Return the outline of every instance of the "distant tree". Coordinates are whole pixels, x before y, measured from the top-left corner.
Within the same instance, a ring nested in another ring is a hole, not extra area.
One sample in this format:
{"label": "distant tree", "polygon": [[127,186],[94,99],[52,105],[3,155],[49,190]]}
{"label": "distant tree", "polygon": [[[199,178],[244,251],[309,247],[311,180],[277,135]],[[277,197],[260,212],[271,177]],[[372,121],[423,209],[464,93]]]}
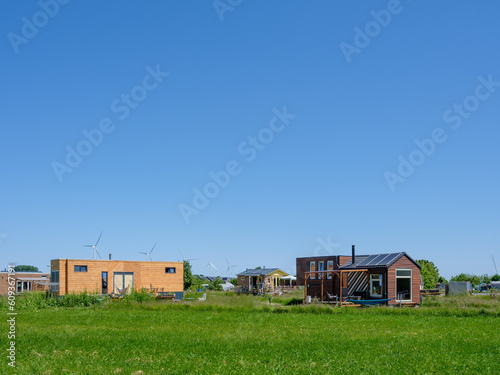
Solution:
{"label": "distant tree", "polygon": [[40,270],[36,267],[31,265],[17,265],[19,266],[15,266],[14,269],[17,272],[37,272]]}
{"label": "distant tree", "polygon": [[183,267],[184,272],[183,274],[184,290],[186,290],[190,289],[193,283],[193,277],[192,273],[191,266],[188,260],[184,260]]}
{"label": "distant tree", "polygon": [[218,276],[216,279],[210,282],[208,287],[210,290],[221,291],[223,290],[222,285],[224,282]]}
{"label": "distant tree", "polygon": [[476,275],[470,274],[461,273],[461,274],[454,276],[449,280],[452,281],[470,281],[472,284],[472,286],[475,286],[480,284],[480,277]]}
{"label": "distant tree", "polygon": [[254,269],[263,269],[261,268],[263,267],[259,266]]}
{"label": "distant tree", "polygon": [[491,281],[500,281],[500,275],[498,274],[496,274],[491,277]]}
{"label": "distant tree", "polygon": [[479,277],[480,279],[480,285],[481,283],[485,283],[487,284],[491,282],[491,278],[486,274],[484,274]]}
{"label": "distant tree", "polygon": [[239,279],[235,278],[230,280],[231,284],[233,284],[235,286],[239,285],[238,284],[238,280]]}
{"label": "distant tree", "polygon": [[439,275],[438,282],[441,283],[448,284],[448,279],[447,281],[444,277],[440,276]]}
{"label": "distant tree", "polygon": [[200,276],[203,277],[203,275],[193,275],[193,281],[191,285],[191,288],[195,290],[201,289],[205,288],[203,286],[203,284],[208,284],[208,281],[201,278],[200,277]]}
{"label": "distant tree", "polygon": [[439,279],[439,271],[433,262],[427,260],[421,259],[416,261],[421,267],[421,274],[423,281],[424,285],[424,289],[434,289]]}

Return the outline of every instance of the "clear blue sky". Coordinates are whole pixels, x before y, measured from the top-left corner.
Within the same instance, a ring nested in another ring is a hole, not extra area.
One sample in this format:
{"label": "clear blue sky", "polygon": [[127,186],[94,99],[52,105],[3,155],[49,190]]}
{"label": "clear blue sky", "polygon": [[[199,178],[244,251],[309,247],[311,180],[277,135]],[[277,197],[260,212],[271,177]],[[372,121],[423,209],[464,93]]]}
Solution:
{"label": "clear blue sky", "polygon": [[[157,242],[153,260],[179,260],[178,248],[192,261],[194,272],[207,274],[210,259],[225,276],[228,258],[236,271],[257,266],[278,267],[295,274],[295,257],[319,254],[349,254],[352,243],[360,254],[407,251],[413,258],[433,260],[445,277],[464,272],[494,274],[491,255],[500,263],[499,215],[500,95],[499,3],[494,1],[427,3],[409,0],[360,2],[250,1],[216,11],[212,1],[186,2],[177,1],[125,2],[70,1],[65,5],[46,0],[43,8],[37,1],[0,2],[1,53],[0,149],[1,171],[0,250],[3,263],[32,264],[47,272],[50,258],[91,258],[90,244],[104,231],[99,247],[103,257],[128,260],[146,259],[138,251],[147,251]],[[233,174],[216,189],[210,173],[226,170],[228,164]],[[207,191],[213,198],[199,198],[193,207],[194,190]],[[94,134],[96,146],[89,143],[83,132]],[[337,244],[321,248],[317,239]],[[69,150],[86,154],[68,159]],[[420,140],[426,152],[421,151],[414,140]]]}

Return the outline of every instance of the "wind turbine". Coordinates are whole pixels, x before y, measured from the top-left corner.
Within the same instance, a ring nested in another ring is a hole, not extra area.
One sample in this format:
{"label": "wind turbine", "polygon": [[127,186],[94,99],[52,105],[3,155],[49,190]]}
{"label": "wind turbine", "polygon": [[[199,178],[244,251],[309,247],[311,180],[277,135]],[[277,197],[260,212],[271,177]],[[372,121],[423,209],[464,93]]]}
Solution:
{"label": "wind turbine", "polygon": [[216,270],[217,271],[218,271],[217,267],[213,264],[211,260],[210,261],[205,267],[209,267],[209,276],[211,276],[211,270],[212,268]]}
{"label": "wind turbine", "polygon": [[103,232],[102,230],[101,233],[95,245],[82,245],[85,247],[91,247],[93,250],[93,258],[95,261],[95,253],[97,252],[98,255],[101,260],[101,257],[99,251],[98,253],[97,245],[99,242]]}
{"label": "wind turbine", "polygon": [[495,262],[493,255],[491,253],[491,256],[495,270],[495,274],[498,274],[498,272]]}
{"label": "wind turbine", "polygon": [[180,250],[178,248],[179,253],[180,253],[184,263],[186,261],[197,260],[194,258],[188,259],[184,258],[184,256]]}
{"label": "wind turbine", "polygon": [[227,269],[228,270],[226,271],[229,278],[231,275],[231,269],[235,267],[239,267],[236,265],[231,265],[227,259],[228,258],[225,258],[228,265]]}
{"label": "wind turbine", "polygon": [[138,253],[144,254],[148,257],[148,261],[152,261],[152,259],[150,255],[153,251],[157,243],[155,243],[153,247],[150,251],[146,253],[147,252],[140,252]]}

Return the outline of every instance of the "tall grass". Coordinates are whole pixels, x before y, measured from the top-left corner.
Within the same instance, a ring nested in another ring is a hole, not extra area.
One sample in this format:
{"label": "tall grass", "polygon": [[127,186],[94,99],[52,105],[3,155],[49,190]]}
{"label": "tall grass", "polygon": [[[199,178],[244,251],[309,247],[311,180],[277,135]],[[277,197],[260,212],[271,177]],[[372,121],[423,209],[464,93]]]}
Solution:
{"label": "tall grass", "polygon": [[[47,292],[31,292],[29,293],[24,293],[16,296],[15,303],[15,308],[18,310],[35,310],[47,308],[57,308],[62,307],[66,308],[75,307],[86,307],[102,305],[104,301],[103,297],[85,292],[68,294],[60,297],[54,296]],[[6,299],[0,299],[0,309],[7,309],[8,305]]]}
{"label": "tall grass", "polygon": [[[109,300],[105,297],[84,292],[57,297],[41,292],[26,293],[16,297],[16,309],[23,310],[33,310],[49,308],[91,307],[119,310],[125,307],[131,309],[157,311],[177,311],[181,310],[200,311],[218,311],[257,312],[281,314],[362,314],[385,315],[450,316],[460,317],[477,316],[495,316],[500,317],[500,299],[488,296],[424,297],[420,308],[402,308],[387,306],[382,306],[365,308],[347,307],[340,308],[330,304],[315,303],[307,305],[302,304],[302,299],[295,295],[288,295],[276,297],[256,296],[243,294],[239,295],[229,292],[208,292],[206,300],[198,301],[197,295],[193,295],[194,300],[182,302],[156,301],[154,295],[145,290],[132,290],[130,294],[125,295],[123,299],[116,300]],[[0,309],[7,309],[7,299],[0,299]]]}

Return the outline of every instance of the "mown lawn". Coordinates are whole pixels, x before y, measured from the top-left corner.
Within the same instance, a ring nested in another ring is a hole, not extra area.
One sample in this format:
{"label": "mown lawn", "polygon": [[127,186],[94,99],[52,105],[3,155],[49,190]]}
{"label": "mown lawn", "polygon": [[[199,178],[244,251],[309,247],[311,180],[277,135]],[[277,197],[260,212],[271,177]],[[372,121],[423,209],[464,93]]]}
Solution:
{"label": "mown lawn", "polygon": [[[335,374],[339,373],[366,374],[432,373],[436,374],[459,373],[498,374],[500,367],[500,318],[496,316],[476,316],[458,317],[409,311],[403,313],[381,309],[343,309],[328,314],[315,309],[294,308],[286,310],[238,308],[226,309],[216,307],[212,309],[178,308],[161,308],[128,304],[110,304],[99,308],[66,308],[19,311],[17,327],[17,367],[14,372],[6,366],[7,359],[2,359],[0,372],[14,374],[114,374]],[[8,344],[5,334],[0,339],[3,349]]]}

